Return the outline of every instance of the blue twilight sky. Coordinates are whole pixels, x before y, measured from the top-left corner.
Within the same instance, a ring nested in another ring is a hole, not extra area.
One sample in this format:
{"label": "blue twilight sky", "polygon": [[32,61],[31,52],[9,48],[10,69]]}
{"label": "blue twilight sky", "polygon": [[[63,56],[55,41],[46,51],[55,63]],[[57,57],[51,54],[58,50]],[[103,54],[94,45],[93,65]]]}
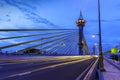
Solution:
{"label": "blue twilight sky", "polygon": [[[17,28],[73,28],[77,28],[75,22],[78,19],[80,11],[81,10],[83,14],[84,19],[87,21],[84,31],[85,37],[90,49],[92,48],[93,44],[97,44],[98,42],[98,37],[97,37],[94,39],[91,38],[91,35],[94,34],[98,34],[98,15],[97,4],[97,0],[0,0],[0,29]],[[118,0],[100,0],[101,2],[101,9],[102,33],[102,39],[103,49],[104,51],[113,47],[116,45],[120,45],[120,36],[119,38],[120,32],[120,1]],[[10,36],[9,35],[5,34],[0,34],[0,37],[6,36]],[[15,42],[13,41],[12,41],[13,43]]]}

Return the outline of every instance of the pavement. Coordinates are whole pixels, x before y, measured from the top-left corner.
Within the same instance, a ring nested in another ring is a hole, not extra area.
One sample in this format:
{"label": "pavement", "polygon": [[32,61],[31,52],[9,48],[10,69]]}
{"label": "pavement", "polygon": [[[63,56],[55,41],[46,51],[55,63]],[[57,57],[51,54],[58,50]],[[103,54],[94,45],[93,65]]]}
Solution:
{"label": "pavement", "polygon": [[108,62],[105,58],[104,63],[104,67],[106,71],[101,73],[103,73],[104,80],[120,80],[120,70],[113,65],[109,63],[111,62]]}

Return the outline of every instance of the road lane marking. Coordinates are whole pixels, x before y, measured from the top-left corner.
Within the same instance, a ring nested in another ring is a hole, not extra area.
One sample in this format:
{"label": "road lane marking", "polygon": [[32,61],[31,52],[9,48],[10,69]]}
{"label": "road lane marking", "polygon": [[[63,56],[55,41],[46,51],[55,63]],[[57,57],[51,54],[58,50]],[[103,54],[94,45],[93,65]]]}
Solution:
{"label": "road lane marking", "polygon": [[39,71],[53,68],[65,65],[77,63],[81,61],[83,61],[87,60],[92,59],[91,56],[90,58],[79,60],[67,62],[59,63],[60,64],[55,64],[48,66],[36,69],[29,71],[24,72],[11,75],[5,78],[8,78],[20,76],[29,74],[35,72]]}
{"label": "road lane marking", "polygon": [[32,73],[30,72],[25,72],[23,73],[19,73],[18,76],[21,76],[26,75]]}

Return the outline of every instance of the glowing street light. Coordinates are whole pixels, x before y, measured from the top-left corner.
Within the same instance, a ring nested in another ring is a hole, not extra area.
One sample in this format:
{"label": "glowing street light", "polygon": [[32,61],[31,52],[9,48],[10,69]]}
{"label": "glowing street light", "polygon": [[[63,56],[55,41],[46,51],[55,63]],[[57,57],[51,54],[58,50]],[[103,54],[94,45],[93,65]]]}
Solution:
{"label": "glowing street light", "polygon": [[93,34],[92,33],[92,38],[95,38],[97,36]]}

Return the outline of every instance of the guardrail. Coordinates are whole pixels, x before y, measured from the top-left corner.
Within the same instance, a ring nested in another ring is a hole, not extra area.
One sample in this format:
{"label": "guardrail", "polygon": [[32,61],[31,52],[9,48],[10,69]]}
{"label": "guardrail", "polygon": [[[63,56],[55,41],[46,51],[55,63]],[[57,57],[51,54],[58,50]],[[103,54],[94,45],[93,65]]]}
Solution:
{"label": "guardrail", "polygon": [[84,72],[83,72],[74,80],[94,80],[94,79],[96,75],[95,75],[97,71],[98,63],[98,59],[94,60],[90,65],[90,66],[85,69]]}
{"label": "guardrail", "polygon": [[90,69],[86,75],[83,80],[95,80],[96,74],[98,70],[98,59],[97,59]]}

